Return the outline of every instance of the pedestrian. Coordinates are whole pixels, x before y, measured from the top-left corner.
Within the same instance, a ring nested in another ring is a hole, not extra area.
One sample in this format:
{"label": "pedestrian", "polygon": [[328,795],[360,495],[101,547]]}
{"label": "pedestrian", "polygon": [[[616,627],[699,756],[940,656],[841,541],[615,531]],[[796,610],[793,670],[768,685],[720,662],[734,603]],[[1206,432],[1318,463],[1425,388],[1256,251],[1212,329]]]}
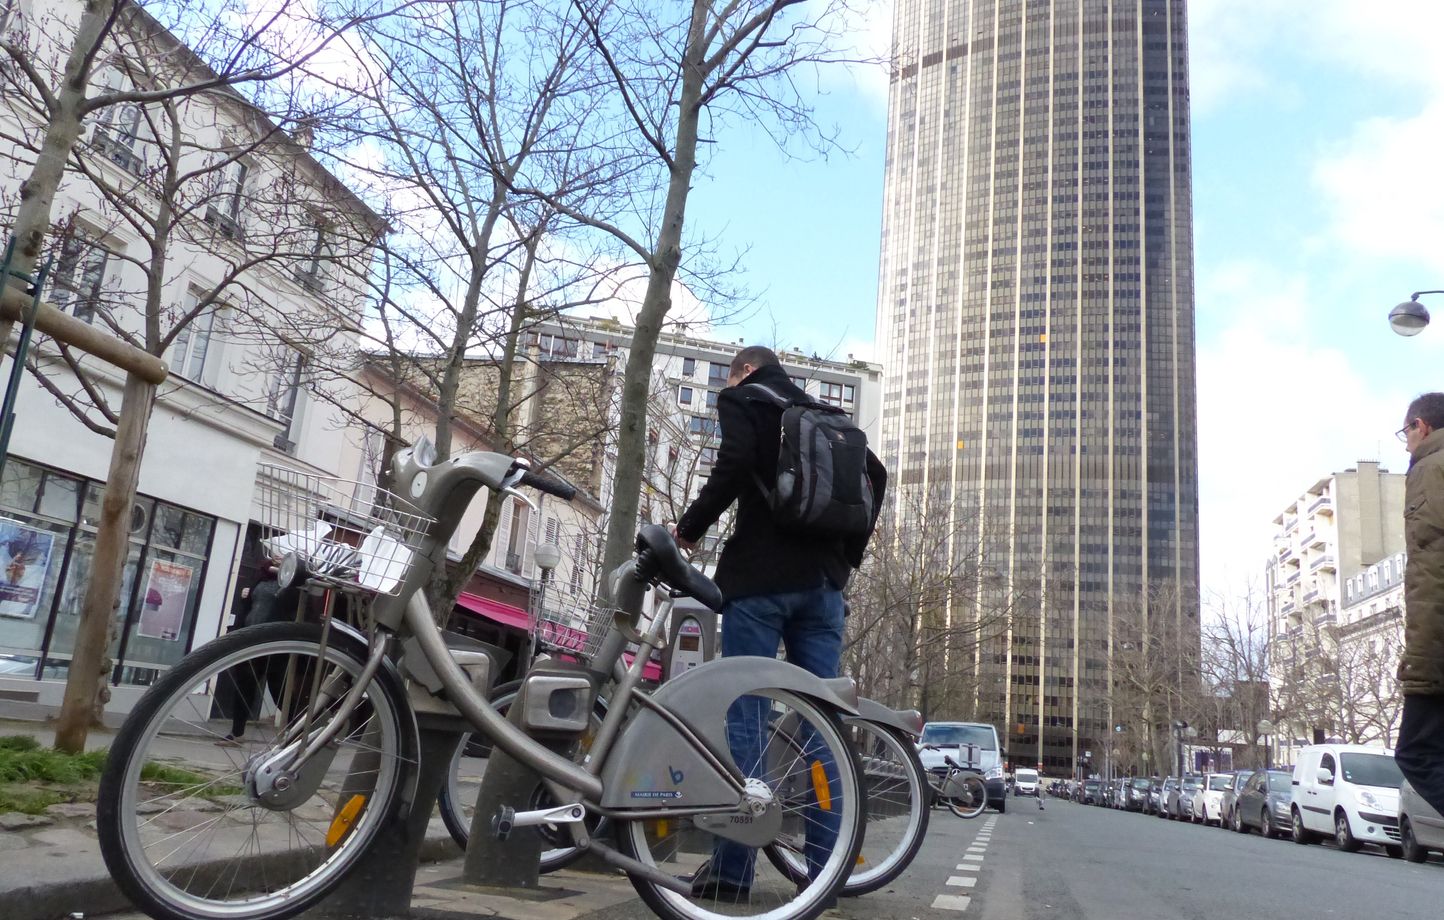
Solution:
{"label": "pedestrian", "polygon": [[[781,524],[763,489],[777,480],[784,411],[788,404],[816,405],[787,375],[773,350],[758,345],[741,349],[730,363],[727,387],[718,394],[717,409],[721,440],[711,473],[696,498],[672,530],[680,547],[690,551],[733,502],[737,507],[734,532],[724,545],[714,578],[725,599],[721,617],[721,655],[776,657],[780,643],[789,661],[824,679],[838,677],[845,615],[843,591],[852,570],[858,567],[883,497],[887,475],[878,459],[866,450],[866,475],[871,491],[871,517],[864,520],[865,530],[848,536],[803,531]],[[718,842],[710,866],[694,880],[694,896],[730,900],[746,898],[751,888],[756,851],[738,843]],[[751,726],[762,725],[759,697],[735,700],[728,713],[728,740],[735,762],[749,775],[759,774],[762,740]],[[809,874],[815,877],[836,841],[838,813],[813,806],[809,809],[806,848]]]}
{"label": "pedestrian", "polygon": [[[216,744],[234,747],[241,742],[247,722],[259,714],[264,703],[263,687],[269,690],[279,706],[285,674],[284,659],[277,656],[263,661],[259,659],[234,667],[227,672],[232,689],[231,731]],[[256,581],[245,594],[246,606],[242,613],[242,625],[246,627],[287,620],[294,616],[298,607],[299,589],[297,585],[281,587],[278,580],[280,557],[271,555],[262,565]]]}
{"label": "pedestrian", "polygon": [[1438,812],[1444,815],[1444,393],[1436,392],[1421,395],[1409,405],[1399,436],[1404,439],[1411,457],[1405,488],[1405,641],[1398,672],[1404,704],[1395,758],[1401,770],[1417,793]]}

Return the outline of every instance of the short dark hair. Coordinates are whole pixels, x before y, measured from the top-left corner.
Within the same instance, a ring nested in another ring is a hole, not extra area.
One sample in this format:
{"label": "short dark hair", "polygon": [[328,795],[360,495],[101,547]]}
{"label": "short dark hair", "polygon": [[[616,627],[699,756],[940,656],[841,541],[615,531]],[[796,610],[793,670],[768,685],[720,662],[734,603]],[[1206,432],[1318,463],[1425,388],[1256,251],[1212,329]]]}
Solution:
{"label": "short dark hair", "polygon": [[1444,428],[1444,392],[1429,392],[1416,397],[1410,404],[1406,414],[1405,423],[1409,424],[1416,418],[1421,420],[1434,429]]}
{"label": "short dark hair", "polygon": [[755,368],[771,366],[780,366],[780,361],[775,352],[765,346],[753,345],[741,349],[732,360],[730,366],[730,372],[739,373],[744,365],[751,365]]}

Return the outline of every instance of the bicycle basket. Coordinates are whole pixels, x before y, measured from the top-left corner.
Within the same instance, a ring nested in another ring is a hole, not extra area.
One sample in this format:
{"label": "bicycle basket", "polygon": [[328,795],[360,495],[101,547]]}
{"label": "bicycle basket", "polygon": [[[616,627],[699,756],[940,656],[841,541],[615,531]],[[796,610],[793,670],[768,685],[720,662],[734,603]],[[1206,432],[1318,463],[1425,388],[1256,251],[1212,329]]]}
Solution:
{"label": "bicycle basket", "polygon": [[273,555],[297,554],[305,564],[310,577],[379,594],[395,595],[400,587],[424,535],[435,521],[398,495],[369,484],[260,464],[255,499],[263,532],[262,542]]}
{"label": "bicycle basket", "polygon": [[596,655],[611,626],[614,608],[594,602],[591,595],[571,591],[552,581],[537,580],[531,594],[530,603],[531,628],[539,649],[548,649],[588,660]]}

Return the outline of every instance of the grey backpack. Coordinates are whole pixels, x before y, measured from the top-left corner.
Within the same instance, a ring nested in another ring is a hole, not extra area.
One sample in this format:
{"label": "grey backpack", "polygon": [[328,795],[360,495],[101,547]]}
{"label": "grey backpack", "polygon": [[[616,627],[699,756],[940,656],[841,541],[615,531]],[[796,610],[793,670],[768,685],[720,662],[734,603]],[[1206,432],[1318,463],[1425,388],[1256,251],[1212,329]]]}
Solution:
{"label": "grey backpack", "polygon": [[788,397],[764,384],[753,383],[741,388],[782,408],[780,443],[775,483],[766,483],[756,476],[757,484],[772,510],[775,522],[784,529],[837,536],[867,534],[872,526],[874,495],[867,473],[868,439],[842,409],[813,401]]}

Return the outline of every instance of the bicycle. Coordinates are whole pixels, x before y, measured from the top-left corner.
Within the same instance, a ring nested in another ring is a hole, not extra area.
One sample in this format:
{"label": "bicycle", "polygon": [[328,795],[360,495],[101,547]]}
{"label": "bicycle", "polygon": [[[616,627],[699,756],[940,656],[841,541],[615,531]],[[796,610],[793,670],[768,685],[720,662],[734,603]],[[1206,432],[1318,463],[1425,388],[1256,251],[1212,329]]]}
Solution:
{"label": "bicycle", "polygon": [[[470,453],[437,464],[425,440],[398,455],[393,470],[397,494],[315,476],[278,475],[260,504],[281,511],[304,549],[318,539],[356,547],[346,564],[308,577],[370,592],[365,631],[324,616],[319,622],[267,624],[234,631],[193,651],[146,692],[117,736],[101,784],[97,817],[102,854],[119,887],[141,910],[164,920],[282,920],[315,905],[343,881],[388,821],[412,803],[418,745],[415,706],[455,713],[485,738],[542,776],[552,800],[543,807],[502,808],[491,820],[501,838],[516,827],[552,825],[566,829],[574,845],[625,871],[646,906],[668,920],[706,920],[721,916],[808,920],[822,911],[855,865],[864,827],[860,765],[838,718],[857,714],[856,690],[849,679],[823,680],[773,658],[736,658],[700,665],[649,694],[638,690],[643,667],[666,626],[665,609],[648,620],[643,614],[651,590],[665,599],[691,595],[716,610],[722,601],[716,586],[687,564],[663,528],[648,525],[639,532],[637,555],[609,575],[609,603],[576,611],[588,640],[579,670],[537,664],[527,673],[523,728],[504,720],[483,695],[490,680],[484,656],[451,651],[422,593],[477,490],[520,496],[521,485],[569,500],[575,491],[500,453]],[[802,829],[825,834],[803,884],[760,859],[749,892],[726,891],[708,875],[712,846],[723,841],[760,849]],[[260,735],[233,749],[213,745],[221,732],[212,694],[258,672],[281,680],[260,680]],[[532,740],[525,730],[584,732],[590,719],[595,682],[620,676],[585,763],[576,763]],[[753,763],[734,763],[726,735],[748,714],[764,753]],[[614,847],[588,835],[584,821],[590,813],[614,821]],[[629,641],[639,648],[630,666],[618,667]],[[327,521],[331,533],[317,539],[316,519]],[[286,557],[293,577],[300,551]]]}
{"label": "bicycle", "polygon": [[[960,764],[949,755],[944,754],[945,767],[934,769],[928,777],[935,801],[943,804],[956,816],[966,819],[975,818],[985,810],[987,803],[986,784],[981,774],[972,768]],[[937,745],[923,745],[927,750],[942,750]],[[969,763],[974,762],[974,757],[969,759]]]}

